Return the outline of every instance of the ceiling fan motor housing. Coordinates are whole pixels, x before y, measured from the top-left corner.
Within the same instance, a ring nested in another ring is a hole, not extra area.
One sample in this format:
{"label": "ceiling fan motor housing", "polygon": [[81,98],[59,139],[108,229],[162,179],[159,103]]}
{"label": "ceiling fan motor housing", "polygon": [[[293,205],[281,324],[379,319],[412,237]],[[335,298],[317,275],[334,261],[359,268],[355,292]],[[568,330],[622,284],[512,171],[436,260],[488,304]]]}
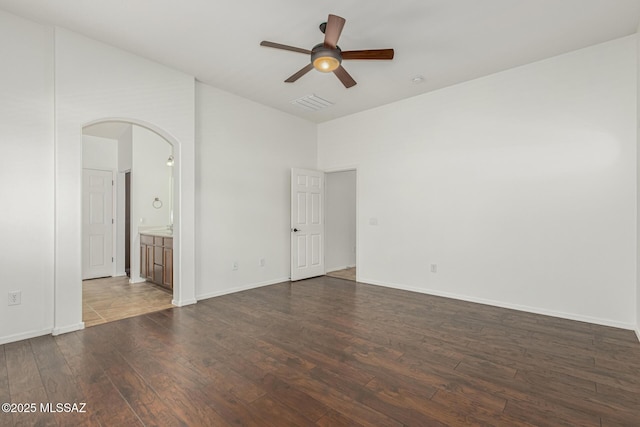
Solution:
{"label": "ceiling fan motor housing", "polygon": [[311,62],[318,71],[325,72],[331,72],[340,66],[342,59],[341,50],[337,45],[335,49],[325,47],[323,43],[319,43],[313,47],[311,55]]}

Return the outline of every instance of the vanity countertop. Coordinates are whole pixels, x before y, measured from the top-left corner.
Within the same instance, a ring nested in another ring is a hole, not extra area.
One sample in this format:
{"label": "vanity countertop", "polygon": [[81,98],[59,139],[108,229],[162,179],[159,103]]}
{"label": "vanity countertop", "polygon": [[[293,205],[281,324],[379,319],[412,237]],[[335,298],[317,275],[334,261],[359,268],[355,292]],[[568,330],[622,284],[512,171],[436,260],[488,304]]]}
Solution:
{"label": "vanity countertop", "polygon": [[166,230],[159,229],[161,230],[150,230],[140,231],[139,234],[160,237],[173,237],[173,233],[172,230]]}

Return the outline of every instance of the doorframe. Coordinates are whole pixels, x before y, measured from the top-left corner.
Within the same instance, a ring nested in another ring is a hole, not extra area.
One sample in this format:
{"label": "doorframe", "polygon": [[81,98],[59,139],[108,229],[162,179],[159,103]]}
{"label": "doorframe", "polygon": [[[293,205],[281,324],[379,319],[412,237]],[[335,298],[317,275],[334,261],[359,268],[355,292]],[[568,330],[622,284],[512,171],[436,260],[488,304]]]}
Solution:
{"label": "doorframe", "polygon": [[[325,192],[324,196],[325,204],[323,213],[326,221],[327,216],[326,213],[327,206],[326,199],[326,174],[339,172],[356,171],[356,201],[355,199],[356,207],[356,257],[356,282],[359,282],[361,268],[358,267],[361,265],[360,253],[361,255],[360,246],[360,235],[359,230],[360,226],[359,213],[359,203],[360,187],[359,170],[358,165],[348,165],[340,167],[320,169],[325,173],[325,186],[323,190]],[[326,248],[325,246],[324,255],[326,257]],[[326,245],[326,238],[322,245]],[[326,259],[325,260],[325,266],[326,264]]]}
{"label": "doorframe", "polygon": [[125,275],[131,279],[132,270],[131,269],[131,226],[131,168],[122,171],[124,188],[124,219],[123,217],[124,225],[124,242],[125,246],[124,257],[124,269]]}

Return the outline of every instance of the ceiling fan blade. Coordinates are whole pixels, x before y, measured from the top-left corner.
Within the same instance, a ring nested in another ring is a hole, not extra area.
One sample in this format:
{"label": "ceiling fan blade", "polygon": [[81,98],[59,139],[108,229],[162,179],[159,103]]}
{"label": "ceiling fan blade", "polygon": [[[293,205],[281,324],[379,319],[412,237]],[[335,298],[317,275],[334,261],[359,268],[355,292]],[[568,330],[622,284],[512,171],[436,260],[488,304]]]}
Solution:
{"label": "ceiling fan blade", "polygon": [[337,69],[333,71],[334,73],[347,89],[357,84],[356,82],[346,70],[340,65]]}
{"label": "ceiling fan blade", "polygon": [[262,46],[274,48],[284,50],[292,51],[310,55],[312,52],[309,50],[291,46],[281,44],[267,41],[263,41],[259,44]]}
{"label": "ceiling fan blade", "polygon": [[394,58],[394,49],[378,49],[376,50],[367,50],[345,51],[342,52],[342,59],[345,60],[390,60]]}
{"label": "ceiling fan blade", "polygon": [[313,63],[312,65],[311,63],[306,66],[285,80],[285,82],[290,83],[292,83],[296,81],[301,77],[313,69]]}
{"label": "ceiling fan blade", "polygon": [[335,49],[339,38],[346,21],[344,18],[334,15],[329,14],[325,30],[325,35],[324,46],[333,49]]}

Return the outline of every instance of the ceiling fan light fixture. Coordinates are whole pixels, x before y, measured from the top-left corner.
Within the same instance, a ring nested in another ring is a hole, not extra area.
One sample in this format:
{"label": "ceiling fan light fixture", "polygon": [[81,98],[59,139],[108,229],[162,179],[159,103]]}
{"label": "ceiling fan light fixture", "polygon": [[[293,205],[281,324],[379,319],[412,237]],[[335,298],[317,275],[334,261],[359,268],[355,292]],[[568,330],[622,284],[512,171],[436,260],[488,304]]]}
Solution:
{"label": "ceiling fan light fixture", "polygon": [[315,69],[321,72],[329,73],[333,71],[339,67],[340,63],[337,59],[329,56],[324,56],[318,58],[314,60],[313,64]]}
{"label": "ceiling fan light fixture", "polygon": [[342,59],[339,48],[333,49],[326,48],[321,45],[315,47],[312,52],[311,61],[315,69],[321,72],[327,73],[332,72],[340,66]]}

